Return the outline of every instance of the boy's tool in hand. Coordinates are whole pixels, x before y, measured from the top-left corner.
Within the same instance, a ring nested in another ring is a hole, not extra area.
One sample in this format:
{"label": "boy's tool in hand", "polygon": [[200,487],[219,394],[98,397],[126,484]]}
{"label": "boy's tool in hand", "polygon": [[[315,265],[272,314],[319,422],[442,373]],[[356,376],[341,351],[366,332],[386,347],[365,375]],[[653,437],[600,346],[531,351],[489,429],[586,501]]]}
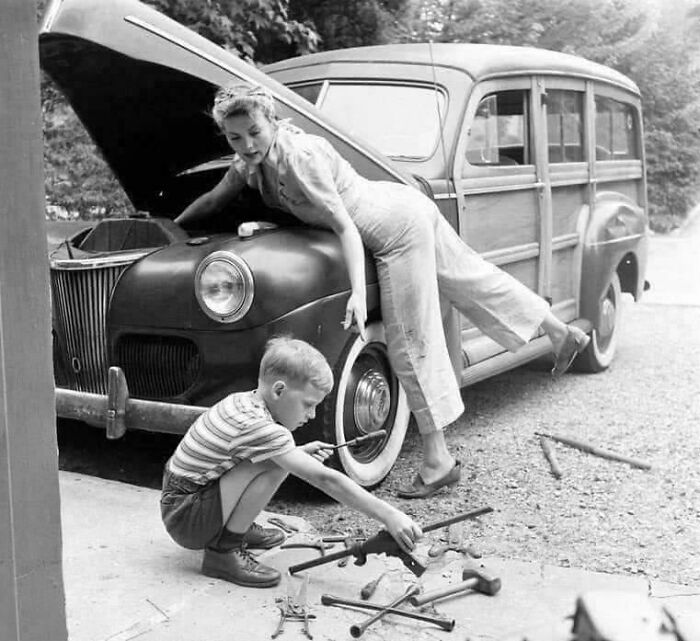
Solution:
{"label": "boy's tool in hand", "polygon": [[325,594],[321,596],[321,603],[326,606],[334,606],[356,608],[377,611],[383,611],[387,614],[397,615],[428,623],[432,623],[447,631],[453,631],[455,624],[455,619],[445,619],[424,614],[365,602],[337,597],[331,595]]}
{"label": "boy's tool in hand", "polygon": [[275,599],[280,610],[280,619],[277,628],[271,635],[273,639],[280,635],[283,631],[284,623],[286,620],[299,621],[303,621],[303,627],[305,635],[310,639],[314,639],[309,630],[309,620],[316,618],[315,615],[309,613],[307,606],[307,597],[308,575],[304,580],[296,593],[293,588],[291,578],[287,577],[287,597]]}
{"label": "boy's tool in hand", "polygon": [[[301,563],[289,567],[289,573],[294,574],[303,570],[334,561],[347,556],[356,556],[355,565],[365,565],[368,554],[383,554],[398,557],[406,567],[418,577],[424,573],[426,568],[412,555],[402,550],[387,530],[382,529],[376,534],[363,542],[352,545],[349,549],[329,554],[322,558]],[[457,515],[453,517],[427,525],[422,528],[423,532],[433,531],[467,519],[474,518],[493,511],[492,507],[483,507],[476,510]]]}
{"label": "boy's tool in hand", "polygon": [[328,449],[336,450],[343,447],[348,447],[357,445],[370,440],[373,440],[385,437],[387,433],[384,429],[370,432],[362,436],[357,437],[351,440],[335,445]]}

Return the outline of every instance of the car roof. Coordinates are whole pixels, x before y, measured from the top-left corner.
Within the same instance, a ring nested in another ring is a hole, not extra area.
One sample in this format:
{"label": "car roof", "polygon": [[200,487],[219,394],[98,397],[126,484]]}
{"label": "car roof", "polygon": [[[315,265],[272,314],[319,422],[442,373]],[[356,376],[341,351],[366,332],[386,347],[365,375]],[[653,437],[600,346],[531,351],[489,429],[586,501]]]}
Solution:
{"label": "car roof", "polygon": [[332,63],[395,63],[449,67],[463,70],[476,81],[507,75],[536,74],[574,76],[604,81],[620,86],[638,95],[639,91],[635,83],[624,75],[608,67],[574,55],[539,48],[488,44],[448,43],[412,43],[350,48],[300,56],[269,65],[264,68],[266,73]]}

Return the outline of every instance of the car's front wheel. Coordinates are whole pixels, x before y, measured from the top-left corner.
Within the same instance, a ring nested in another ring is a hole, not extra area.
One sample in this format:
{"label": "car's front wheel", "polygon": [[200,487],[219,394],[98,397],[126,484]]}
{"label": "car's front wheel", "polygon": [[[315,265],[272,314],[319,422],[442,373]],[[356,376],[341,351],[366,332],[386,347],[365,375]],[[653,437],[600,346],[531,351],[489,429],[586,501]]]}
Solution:
{"label": "car's front wheel", "polygon": [[613,272],[607,288],[599,306],[598,321],[591,333],[591,339],[587,348],[576,360],[575,367],[578,371],[593,373],[602,371],[608,368],[614,359],[621,320],[621,286],[618,274]]}
{"label": "car's front wheel", "polygon": [[383,438],[367,441],[359,445],[340,448],[337,452],[339,465],[346,474],[363,487],[373,487],[380,483],[388,474],[398,457],[406,432],[410,416],[405,395],[389,362],[383,326],[379,321],[367,325],[367,337],[366,342],[356,335],[349,341],[336,368],[334,390],[325,403],[323,422],[324,439],[339,444],[381,429],[388,433]]}

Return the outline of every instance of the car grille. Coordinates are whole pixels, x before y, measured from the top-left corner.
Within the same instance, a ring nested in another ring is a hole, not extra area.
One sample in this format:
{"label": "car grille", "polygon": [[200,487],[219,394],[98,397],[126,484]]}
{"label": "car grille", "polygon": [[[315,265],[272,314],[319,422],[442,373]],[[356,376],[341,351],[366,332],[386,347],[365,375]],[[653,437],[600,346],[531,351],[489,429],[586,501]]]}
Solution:
{"label": "car grille", "polygon": [[116,365],[121,367],[125,375],[131,395],[146,399],[169,399],[183,395],[195,382],[200,369],[200,358],[196,345],[187,339],[171,336],[139,335],[128,334],[120,337],[117,343],[115,355]]}
{"label": "car grille", "polygon": [[106,350],[105,322],[110,294],[121,273],[128,265],[108,265],[85,269],[51,269],[51,288],[53,309],[54,339],[54,371],[57,386],[79,391],[103,394],[107,393],[107,376],[108,362]]}

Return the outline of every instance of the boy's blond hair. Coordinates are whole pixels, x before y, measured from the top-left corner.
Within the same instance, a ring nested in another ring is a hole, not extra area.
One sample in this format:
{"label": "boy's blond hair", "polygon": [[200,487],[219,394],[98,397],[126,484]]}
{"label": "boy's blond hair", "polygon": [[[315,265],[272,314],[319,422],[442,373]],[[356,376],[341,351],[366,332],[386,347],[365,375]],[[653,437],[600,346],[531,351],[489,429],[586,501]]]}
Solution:
{"label": "boy's blond hair", "polygon": [[321,392],[328,394],[333,386],[333,376],[332,371],[325,358],[319,351],[307,342],[287,336],[279,336],[268,340],[260,363],[259,378],[264,381],[269,382],[279,379],[286,380],[298,387],[302,387],[309,383]]}

